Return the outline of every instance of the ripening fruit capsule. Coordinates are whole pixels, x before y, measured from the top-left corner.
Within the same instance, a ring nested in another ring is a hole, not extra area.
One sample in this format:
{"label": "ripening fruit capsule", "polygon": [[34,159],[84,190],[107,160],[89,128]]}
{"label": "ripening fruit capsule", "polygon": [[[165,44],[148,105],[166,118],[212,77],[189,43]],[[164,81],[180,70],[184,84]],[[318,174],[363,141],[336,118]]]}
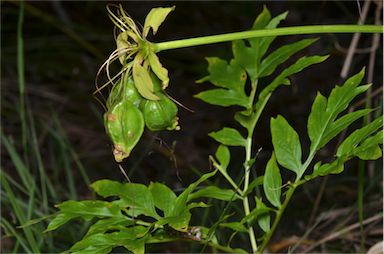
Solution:
{"label": "ripening fruit capsule", "polygon": [[114,148],[113,153],[114,157],[117,162],[121,162],[124,158],[128,157],[130,153],[140,139],[143,133],[144,129],[144,121],[142,113],[130,100],[124,99],[112,105],[110,109],[104,114],[104,123],[107,133],[112,141]]}
{"label": "ripening fruit capsule", "polygon": [[143,100],[140,105],[140,108],[143,114],[145,123],[148,129],[152,131],[169,130],[179,130],[177,113],[178,109],[175,103],[171,100],[162,92],[159,92],[155,94],[160,97],[160,100]]}

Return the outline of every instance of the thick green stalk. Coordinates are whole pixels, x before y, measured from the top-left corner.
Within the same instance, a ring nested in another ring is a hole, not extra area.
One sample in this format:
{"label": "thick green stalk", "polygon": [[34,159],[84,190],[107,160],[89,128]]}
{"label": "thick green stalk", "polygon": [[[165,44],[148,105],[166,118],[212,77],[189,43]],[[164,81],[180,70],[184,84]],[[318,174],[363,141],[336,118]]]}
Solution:
{"label": "thick green stalk", "polygon": [[300,26],[277,28],[273,29],[255,30],[239,32],[208,36],[177,40],[157,43],[153,43],[153,47],[156,52],[172,49],[182,48],[217,43],[232,41],[236,40],[253,38],[258,37],[277,36],[288,35],[309,34],[332,33],[383,33],[383,27],[378,25],[315,25],[311,26]]}

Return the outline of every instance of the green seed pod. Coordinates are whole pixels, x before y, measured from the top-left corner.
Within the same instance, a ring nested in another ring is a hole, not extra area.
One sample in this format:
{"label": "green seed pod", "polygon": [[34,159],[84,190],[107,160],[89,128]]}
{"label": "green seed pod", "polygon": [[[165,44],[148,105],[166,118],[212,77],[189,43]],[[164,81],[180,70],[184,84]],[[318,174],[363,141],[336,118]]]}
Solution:
{"label": "green seed pod", "polygon": [[104,115],[104,123],[107,133],[111,139],[114,147],[113,153],[114,157],[117,162],[121,162],[124,158],[128,157],[130,153],[140,139],[144,130],[144,121],[143,116],[140,110],[129,100],[125,99],[113,105]]}
{"label": "green seed pod", "polygon": [[143,99],[137,90],[131,77],[127,75],[123,75],[121,79],[114,85],[108,97],[107,102],[107,108],[109,109],[115,104],[119,101],[124,100],[128,100],[132,102],[136,107],[139,107],[141,100]]}
{"label": "green seed pod", "polygon": [[175,103],[171,100],[164,94],[159,92],[155,94],[161,99],[156,101],[152,100],[143,100],[140,105],[140,108],[143,113],[145,123],[148,129],[152,131],[158,131],[167,129],[168,130],[177,130],[181,128],[178,125],[178,119],[177,115],[178,109]]}

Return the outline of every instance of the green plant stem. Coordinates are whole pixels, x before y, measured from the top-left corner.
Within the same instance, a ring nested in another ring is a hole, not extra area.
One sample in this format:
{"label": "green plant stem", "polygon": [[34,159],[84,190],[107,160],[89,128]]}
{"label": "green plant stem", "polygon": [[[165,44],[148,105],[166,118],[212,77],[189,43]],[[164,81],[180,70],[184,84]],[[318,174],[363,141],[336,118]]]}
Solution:
{"label": "green plant stem", "polygon": [[281,218],[286,208],[292,197],[292,196],[296,189],[299,185],[295,184],[289,188],[287,192],[286,197],[282,205],[276,214],[276,218],[275,218],[271,228],[269,232],[266,234],[264,239],[257,252],[255,253],[259,253],[261,254],[264,250],[269,242],[270,239],[276,229],[277,225],[278,225]]}
{"label": "green plant stem", "polygon": [[[252,249],[252,253],[255,253],[257,250],[257,244],[255,234],[252,225],[250,225],[248,231],[249,237]],[[252,140],[253,132],[248,135],[246,149],[246,162],[250,161],[251,160]],[[247,189],[248,189],[250,173],[250,166],[246,163],[245,170],[244,182],[244,186],[243,193],[246,193]],[[247,217],[250,213],[249,203],[248,196],[243,197],[243,204],[245,215]]]}
{"label": "green plant stem", "polygon": [[247,31],[230,33],[217,35],[207,36],[185,39],[163,42],[157,43],[153,43],[153,47],[156,52],[172,49],[182,48],[202,45],[218,43],[250,38],[274,36],[308,34],[333,33],[383,33],[383,27],[378,25],[314,25],[310,26],[299,26],[279,28],[272,29],[256,30]]}

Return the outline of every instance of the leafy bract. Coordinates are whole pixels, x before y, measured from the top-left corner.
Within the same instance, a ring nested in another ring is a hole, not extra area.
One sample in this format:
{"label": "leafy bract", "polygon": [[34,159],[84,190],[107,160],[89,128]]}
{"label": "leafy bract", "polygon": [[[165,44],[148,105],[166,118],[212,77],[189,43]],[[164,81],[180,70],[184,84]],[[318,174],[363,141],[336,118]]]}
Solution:
{"label": "leafy bract", "polygon": [[148,34],[150,29],[154,30],[153,31],[153,34],[157,34],[156,33],[159,27],[164,21],[168,14],[175,9],[175,6],[171,7],[160,7],[151,9],[151,10],[148,14],[145,20],[143,32],[145,38]]}
{"label": "leafy bract", "polygon": [[148,56],[148,61],[150,65],[152,70],[156,75],[162,82],[162,88],[163,90],[166,89],[169,83],[168,70],[162,66],[159,59],[155,53],[154,52],[150,52],[150,53]]}
{"label": "leafy bract", "polygon": [[272,118],[270,126],[271,130],[272,140],[273,146],[276,154],[276,158],[280,165],[294,172],[299,176],[303,173],[300,171],[302,167],[301,157],[302,155],[301,146],[298,134],[289,124],[285,119],[285,118],[279,115],[276,119]]}
{"label": "leafy bract", "polygon": [[133,78],[135,86],[140,94],[140,95],[149,100],[159,100],[159,98],[154,92],[154,86],[148,70],[142,66],[137,62],[136,61],[133,65],[133,71],[132,69]]}
{"label": "leafy bract", "polygon": [[242,136],[237,130],[232,128],[225,127],[217,132],[213,132],[209,133],[209,136],[213,138],[217,141],[225,145],[230,146],[244,146],[246,145],[246,141]]}
{"label": "leafy bract", "polygon": [[229,228],[236,232],[243,232],[245,233],[249,231],[247,229],[242,223],[238,222],[230,222],[226,223],[220,223],[220,226],[223,227]]}
{"label": "leafy bract", "polygon": [[268,162],[265,170],[263,186],[264,190],[264,192],[269,202],[273,205],[278,208],[281,207],[281,203],[280,199],[281,195],[281,189],[282,181],[279,168],[278,167],[275,156],[273,153],[271,157]]}

